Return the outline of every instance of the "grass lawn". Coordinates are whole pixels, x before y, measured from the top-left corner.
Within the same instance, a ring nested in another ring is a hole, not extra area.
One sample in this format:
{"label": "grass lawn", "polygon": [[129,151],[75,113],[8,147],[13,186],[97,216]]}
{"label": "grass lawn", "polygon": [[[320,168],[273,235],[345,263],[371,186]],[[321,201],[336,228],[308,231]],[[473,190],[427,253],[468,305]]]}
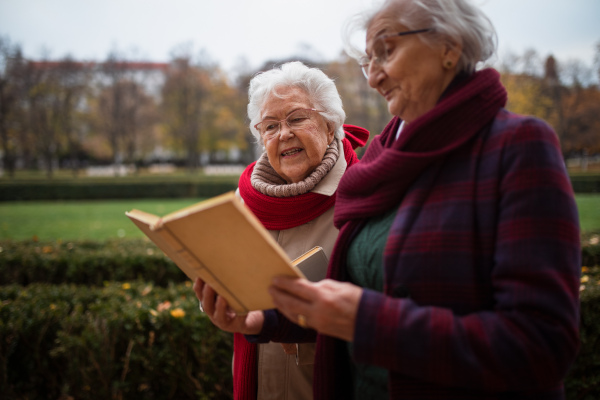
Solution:
{"label": "grass lawn", "polygon": [[578,194],[576,198],[580,219],[580,223],[581,231],[585,233],[590,232],[600,232],[600,194]]}
{"label": "grass lawn", "polygon": [[0,239],[24,240],[36,237],[42,241],[59,239],[66,240],[84,239],[95,240],[104,240],[112,238],[141,238],[146,236],[125,216],[125,212],[134,208],[157,215],[164,215],[193,204],[203,199],[172,199],[148,200],[143,200],[85,201],[51,202],[14,202],[0,203]]}
{"label": "grass lawn", "polygon": [[[14,202],[0,203],[0,239],[8,239],[19,240],[30,239],[35,236],[40,240],[44,241],[61,239],[66,240],[84,239],[95,240],[104,240],[112,238],[140,238],[145,237],[123,213],[134,208],[158,215],[163,215],[194,203],[203,199],[161,199],[156,200],[96,201],[48,202]],[[580,215],[580,220],[582,232],[600,232],[600,194],[581,194],[576,197]]]}

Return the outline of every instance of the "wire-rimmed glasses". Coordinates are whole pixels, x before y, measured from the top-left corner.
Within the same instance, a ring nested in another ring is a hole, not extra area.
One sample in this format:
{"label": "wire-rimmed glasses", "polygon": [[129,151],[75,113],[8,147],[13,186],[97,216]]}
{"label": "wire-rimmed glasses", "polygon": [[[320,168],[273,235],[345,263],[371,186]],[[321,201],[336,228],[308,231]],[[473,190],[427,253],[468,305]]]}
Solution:
{"label": "wire-rimmed glasses", "polygon": [[376,38],[373,42],[370,58],[366,56],[359,60],[359,64],[366,78],[368,79],[371,66],[374,62],[380,66],[384,65],[390,55],[385,40],[394,37],[422,33],[431,31],[431,28],[422,29],[400,32],[394,34],[382,35]]}
{"label": "wire-rimmed glasses", "polygon": [[313,116],[315,112],[323,112],[316,109],[297,109],[292,112],[285,118],[280,120],[270,119],[266,119],[258,123],[254,126],[263,138],[268,140],[276,136],[280,130],[282,122],[285,120],[290,130],[298,130],[305,129],[314,125]]}

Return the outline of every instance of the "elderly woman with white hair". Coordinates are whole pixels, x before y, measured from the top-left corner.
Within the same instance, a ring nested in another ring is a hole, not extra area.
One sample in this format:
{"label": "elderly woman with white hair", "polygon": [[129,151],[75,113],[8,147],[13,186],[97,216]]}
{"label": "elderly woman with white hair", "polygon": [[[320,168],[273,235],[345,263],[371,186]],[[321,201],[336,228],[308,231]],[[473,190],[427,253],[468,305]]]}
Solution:
{"label": "elderly woman with white hair", "polygon": [[[340,96],[333,81],[319,69],[310,68],[299,62],[291,62],[255,76],[250,82],[248,111],[251,132],[264,147],[264,152],[256,162],[247,167],[240,178],[238,193],[292,260],[316,246],[322,247],[329,258],[338,233],[333,224],[334,204],[337,187],[342,176],[358,159],[354,149],[365,145],[370,132],[362,128],[343,124],[346,117]],[[218,297],[211,287],[198,280],[193,286],[204,310],[216,326],[234,333],[234,353],[233,374],[235,399],[311,399],[315,340],[315,332],[301,330],[304,334],[285,344],[276,343],[250,344],[241,333],[247,333],[247,325],[258,324],[266,326],[275,325],[280,316],[275,310],[251,312],[248,316],[238,317],[230,312],[224,299]]]}
{"label": "elderly woman with white hair", "polygon": [[[495,32],[488,18],[467,0],[388,0],[348,31],[353,34],[359,25],[366,33],[366,50],[359,60],[369,84],[385,98],[393,118],[383,132],[372,141],[360,162],[343,176],[338,189],[334,221],[340,232],[329,266],[328,279],[317,283],[277,277],[271,290],[276,306],[288,319],[318,331],[314,386],[316,399],[564,399],[563,380],[578,350],[580,251],[578,213],[556,135],[548,124],[535,118],[512,114],[504,108],[508,96],[495,69],[475,69],[495,51]],[[250,324],[245,331],[255,341],[289,339],[288,324],[284,319],[278,326],[258,329]]]}

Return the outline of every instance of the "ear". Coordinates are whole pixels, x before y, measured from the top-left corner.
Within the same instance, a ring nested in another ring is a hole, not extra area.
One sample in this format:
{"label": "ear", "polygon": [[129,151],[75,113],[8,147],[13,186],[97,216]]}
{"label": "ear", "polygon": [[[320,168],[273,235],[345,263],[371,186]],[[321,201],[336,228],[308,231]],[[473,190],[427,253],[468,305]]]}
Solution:
{"label": "ear", "polygon": [[327,143],[330,144],[333,140],[335,135],[334,126],[332,123],[328,122],[327,123],[327,130],[328,128],[327,137]]}
{"label": "ear", "polygon": [[449,38],[444,42],[442,53],[442,66],[446,69],[450,69],[456,67],[461,56],[463,47],[461,43]]}

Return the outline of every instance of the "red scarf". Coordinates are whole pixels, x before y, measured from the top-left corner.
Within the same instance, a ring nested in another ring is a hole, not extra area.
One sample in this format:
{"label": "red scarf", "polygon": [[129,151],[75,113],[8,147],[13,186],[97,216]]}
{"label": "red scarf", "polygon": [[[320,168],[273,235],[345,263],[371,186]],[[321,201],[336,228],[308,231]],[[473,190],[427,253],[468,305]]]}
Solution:
{"label": "red scarf", "polygon": [[[256,161],[247,167],[242,174],[239,181],[239,192],[245,203],[253,212],[268,230],[281,230],[288,229],[302,225],[318,217],[334,205],[336,195],[328,196],[310,192],[296,196],[282,198],[269,196],[259,192],[252,187],[250,180]],[[365,146],[369,133],[365,128],[349,125],[344,125],[346,137],[342,140],[345,158],[349,167],[358,161],[354,148]]]}
{"label": "red scarf", "polygon": [[[398,140],[394,140],[401,120],[395,116],[381,134],[375,137],[360,162],[343,176],[338,188],[334,219],[334,224],[341,229],[329,263],[328,278],[343,279],[346,252],[353,233],[364,219],[377,215],[398,206],[413,181],[430,165],[469,142],[480,133],[482,129],[493,120],[497,113],[506,104],[506,91],[500,82],[498,73],[490,68],[475,73],[462,80],[456,79],[447,90],[434,108],[405,127]],[[339,361],[347,358],[347,350],[341,341],[322,335],[318,335],[314,380],[315,399],[347,398],[345,391],[352,390],[347,381],[348,365]]]}
{"label": "red scarf", "polygon": [[[273,197],[260,193],[251,186],[250,179],[256,161],[248,166],[240,177],[239,186],[240,194],[246,204],[254,213],[266,228],[272,230],[278,230],[289,229],[306,223],[321,215],[334,205],[337,191],[331,197],[311,192],[297,196],[282,198]],[[255,400],[257,393],[257,345],[248,343],[242,334],[236,333],[234,339],[233,393],[235,400]],[[369,136],[369,131],[361,127],[350,125],[343,125],[346,137],[342,140],[344,151],[344,155],[348,168],[359,161],[354,149],[365,146]]]}

